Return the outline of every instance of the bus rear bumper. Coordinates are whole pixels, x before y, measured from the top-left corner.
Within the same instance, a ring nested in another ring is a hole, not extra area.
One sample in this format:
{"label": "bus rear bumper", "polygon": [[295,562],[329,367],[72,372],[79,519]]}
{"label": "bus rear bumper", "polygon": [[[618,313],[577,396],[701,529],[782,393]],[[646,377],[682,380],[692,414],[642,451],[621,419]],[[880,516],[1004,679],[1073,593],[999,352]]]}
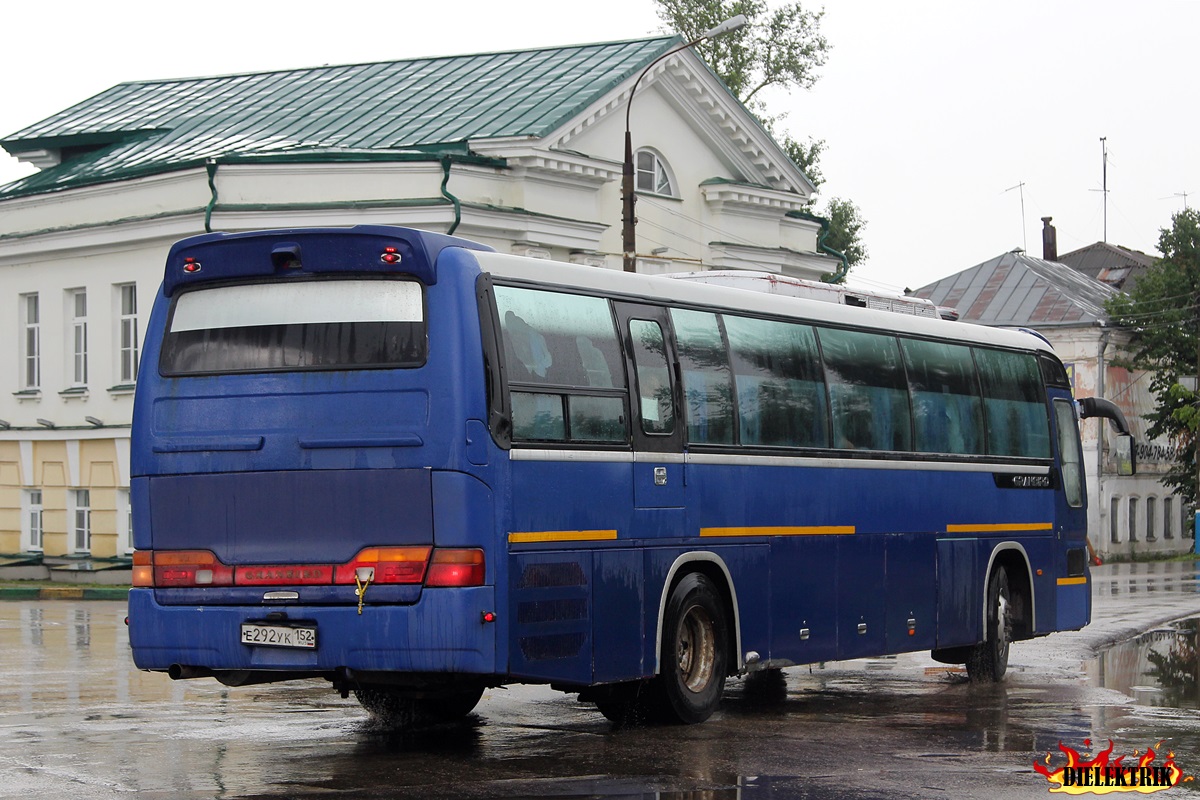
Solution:
{"label": "bus rear bumper", "polygon": [[[495,611],[493,587],[424,590],[418,603],[405,606],[363,606],[361,616],[353,606],[167,606],[156,601],[154,589],[132,589],[129,594],[129,636],[135,665],[143,670],[165,671],[176,665],[201,670],[244,670],[300,673],[329,672],[343,668],[358,671],[463,673],[488,675],[496,673],[496,625],[483,621],[484,612]],[[287,619],[273,622],[316,627],[316,647],[312,649],[254,646],[241,643],[241,626],[247,622],[271,623],[267,616],[283,612]]]}
{"label": "bus rear bumper", "polygon": [[1056,630],[1076,630],[1084,627],[1090,622],[1091,596],[1090,580],[1086,577],[1059,579],[1056,594]]}

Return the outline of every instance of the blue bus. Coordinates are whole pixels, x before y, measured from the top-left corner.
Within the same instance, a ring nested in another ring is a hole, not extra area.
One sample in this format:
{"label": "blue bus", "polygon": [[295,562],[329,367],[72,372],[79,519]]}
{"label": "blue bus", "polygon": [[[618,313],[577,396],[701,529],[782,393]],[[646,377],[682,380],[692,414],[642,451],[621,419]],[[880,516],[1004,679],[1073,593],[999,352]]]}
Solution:
{"label": "blue bus", "polygon": [[1120,417],[1111,403],[1073,400],[1067,373],[1047,343],[1036,335],[503,254],[464,240],[395,226],[198,235],[172,247],[150,319],[136,394],[131,457],[135,555],[128,613],[135,665],[179,679],[211,676],[229,686],[320,677],[376,714],[407,721],[461,717],[472,710],[487,687],[540,682],[593,701],[608,718],[700,722],[716,709],[728,676],[824,661],[923,650],[985,682],[1003,678],[1011,642],[1087,625],[1090,613],[1084,474],[1077,423],[1079,416]]}

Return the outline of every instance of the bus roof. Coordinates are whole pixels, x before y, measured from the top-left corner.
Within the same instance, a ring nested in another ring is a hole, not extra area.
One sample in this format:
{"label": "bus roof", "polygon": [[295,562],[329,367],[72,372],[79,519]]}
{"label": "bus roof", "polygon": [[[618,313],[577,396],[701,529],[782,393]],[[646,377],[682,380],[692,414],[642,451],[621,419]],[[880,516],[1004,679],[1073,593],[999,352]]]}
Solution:
{"label": "bus roof", "polygon": [[926,337],[1034,351],[1054,352],[1047,342],[1030,332],[998,329],[971,324],[836,304],[817,300],[729,288],[695,281],[676,280],[663,276],[645,275],[492,252],[473,252],[483,271],[497,277],[532,282],[558,287],[582,289],[657,301],[767,314],[816,322],[910,334]]}

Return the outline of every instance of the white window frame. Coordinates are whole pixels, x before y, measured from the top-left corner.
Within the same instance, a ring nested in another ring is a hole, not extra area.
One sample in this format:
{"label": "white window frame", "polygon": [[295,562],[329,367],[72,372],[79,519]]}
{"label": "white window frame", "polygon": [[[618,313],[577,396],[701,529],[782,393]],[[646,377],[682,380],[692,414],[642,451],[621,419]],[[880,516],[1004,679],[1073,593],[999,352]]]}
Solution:
{"label": "white window frame", "polygon": [[118,357],[117,383],[124,385],[134,384],[137,379],[140,345],[138,325],[138,313],[136,283],[114,284],[115,294],[116,341]]}
{"label": "white window frame", "polygon": [[67,310],[69,322],[67,332],[67,340],[69,356],[69,367],[68,384],[74,388],[86,387],[88,382],[88,303],[86,288],[67,290]]}
{"label": "white window frame", "polygon": [[91,537],[92,536],[90,489],[74,489],[69,491],[69,526],[71,535],[70,540],[72,553],[85,554],[91,553]]}
{"label": "white window frame", "polygon": [[[674,198],[678,198],[677,185],[672,171],[663,156],[652,148],[639,148],[635,154],[635,187],[638,192]],[[650,168],[643,167],[644,156],[652,159]]]}
{"label": "white window frame", "polygon": [[23,547],[28,551],[39,552],[43,550],[44,544],[44,518],[43,493],[41,489],[31,488],[22,491],[22,506],[21,510]]}
{"label": "white window frame", "polygon": [[132,510],[129,489],[118,489],[116,495],[117,546],[116,555],[126,555],[133,552],[132,539]]}
{"label": "white window frame", "polygon": [[40,302],[38,293],[20,294],[19,316],[21,329],[20,340],[20,386],[22,390],[39,390],[41,385],[40,363],[41,359],[40,315]]}

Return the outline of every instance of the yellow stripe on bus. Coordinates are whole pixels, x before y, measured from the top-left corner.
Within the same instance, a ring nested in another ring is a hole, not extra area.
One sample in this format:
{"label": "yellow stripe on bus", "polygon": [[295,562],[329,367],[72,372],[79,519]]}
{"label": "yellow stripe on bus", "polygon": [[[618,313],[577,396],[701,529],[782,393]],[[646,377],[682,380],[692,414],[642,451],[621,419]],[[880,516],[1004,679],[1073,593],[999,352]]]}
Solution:
{"label": "yellow stripe on bus", "polygon": [[756,527],[701,528],[700,537],[774,536],[834,535],[855,534],[855,526],[762,526]]}
{"label": "yellow stripe on bus", "polygon": [[1073,585],[1082,585],[1087,583],[1087,577],[1078,577],[1058,578],[1056,583],[1060,586]]}
{"label": "yellow stripe on bus", "polygon": [[984,524],[962,524],[946,525],[947,533],[969,533],[1023,531],[1048,531],[1053,529],[1053,523],[1047,522],[1039,522],[1037,523],[1006,523]]}
{"label": "yellow stripe on bus", "polygon": [[546,531],[524,532],[509,532],[508,537],[509,543],[529,543],[613,540],[617,539],[617,530],[585,530],[583,531]]}

